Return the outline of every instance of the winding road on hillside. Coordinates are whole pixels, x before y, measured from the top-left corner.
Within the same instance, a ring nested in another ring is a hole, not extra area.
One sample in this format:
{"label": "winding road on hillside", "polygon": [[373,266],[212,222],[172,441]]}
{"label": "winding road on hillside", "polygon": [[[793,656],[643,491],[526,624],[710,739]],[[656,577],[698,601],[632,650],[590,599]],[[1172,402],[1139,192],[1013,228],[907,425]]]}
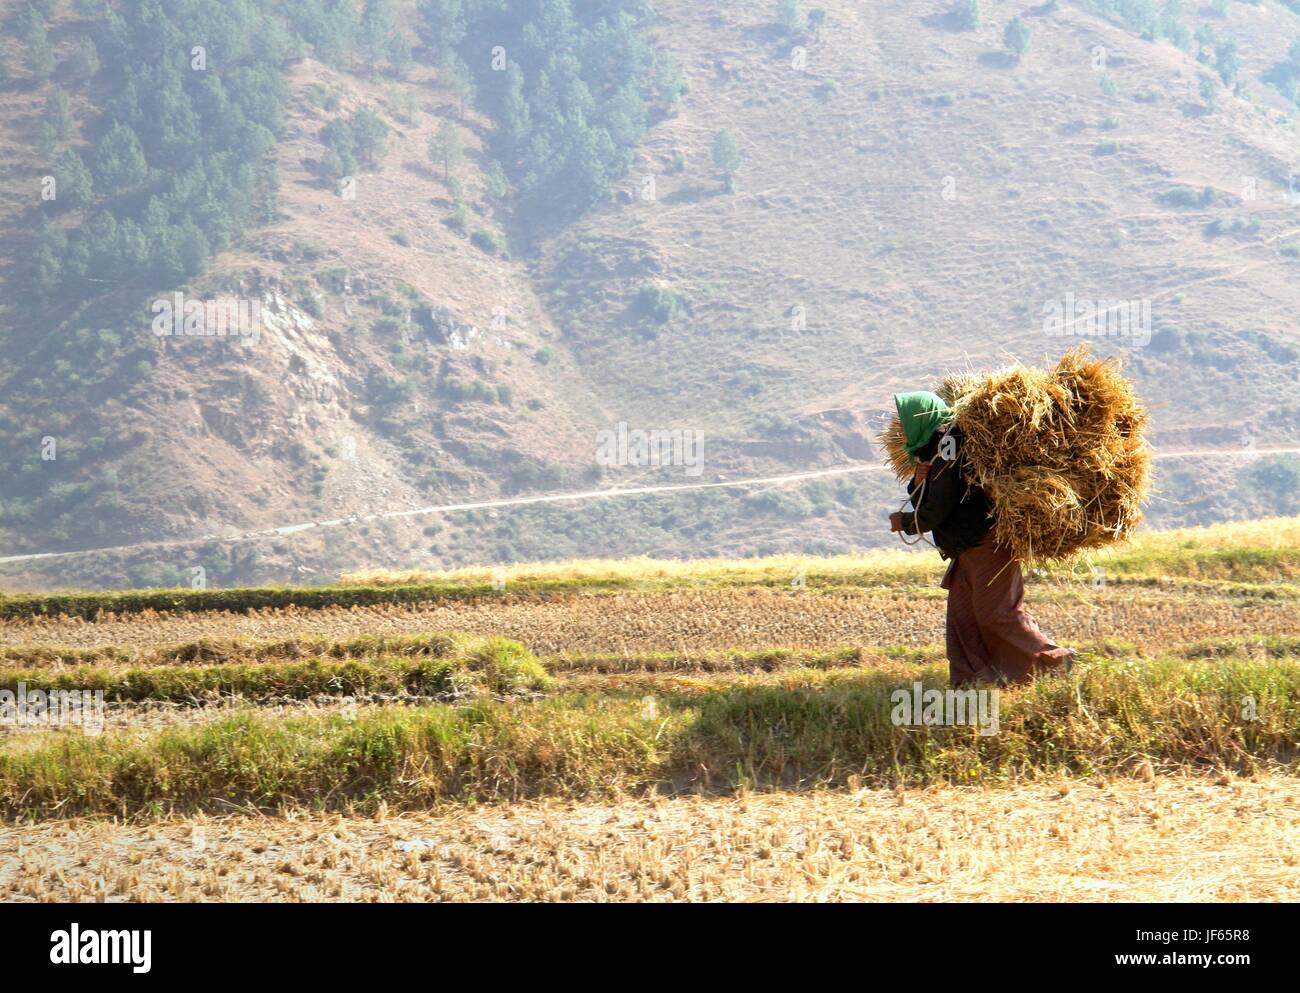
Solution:
{"label": "winding road on hillside", "polygon": [[[195,538],[158,541],[71,551],[36,553],[0,557],[0,564],[36,561],[98,553],[172,547],[213,541],[232,542],[291,535],[320,528],[349,526],[389,519],[564,502],[577,502],[633,496],[716,489],[774,485],[869,472],[889,471],[884,464],[859,464],[798,473],[731,481],[643,486],[584,491],[464,503],[437,505],[312,521],[233,534],[207,534]],[[1154,452],[1155,459],[1205,457],[1228,457],[1243,458],[1300,453],[1300,446],[1292,447],[1184,450]]]}

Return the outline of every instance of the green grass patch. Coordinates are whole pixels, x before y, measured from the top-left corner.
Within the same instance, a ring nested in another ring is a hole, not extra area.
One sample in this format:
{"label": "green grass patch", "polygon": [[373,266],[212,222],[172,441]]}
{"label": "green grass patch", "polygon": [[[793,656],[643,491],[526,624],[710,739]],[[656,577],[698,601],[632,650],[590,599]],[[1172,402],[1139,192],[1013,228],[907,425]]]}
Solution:
{"label": "green grass patch", "polygon": [[737,786],[803,788],[842,784],[855,775],[867,784],[994,783],[1059,774],[1123,774],[1145,758],[1162,768],[1294,769],[1300,730],[1300,663],[1294,658],[1136,661],[1089,656],[1074,675],[1000,693],[997,735],[980,736],[972,726],[897,727],[891,720],[891,693],[920,680],[929,688],[942,688],[943,668],[898,664],[876,668],[806,669],[717,680],[717,684],[655,694],[580,692],[527,701],[479,699],[471,704],[376,708],[356,716],[260,717],[249,715],[151,734],[60,735],[32,749],[0,754],[0,813],[11,819],[95,814],[142,818],[196,810],[312,808],[364,812],[379,808],[418,809],[442,801],[516,800],[531,797],[597,798],[654,790],[729,790]]}
{"label": "green grass patch", "polygon": [[859,648],[846,648],[824,651],[790,648],[775,648],[756,650],[706,650],[687,652],[582,653],[550,656],[542,660],[546,669],[553,674],[579,673],[586,674],[619,674],[633,672],[678,672],[723,673],[764,671],[768,672],[799,668],[832,668],[867,664],[873,653]]}
{"label": "green grass patch", "polygon": [[[934,586],[945,565],[937,556],[884,553],[824,559],[781,556],[766,559],[681,562],[578,563],[531,567],[536,574],[510,579],[503,591],[479,570],[467,570],[465,575],[373,572],[330,586],[73,592],[0,596],[0,620],[62,615],[87,619],[149,611],[172,613],[225,611],[237,613],[295,607],[309,609],[435,604],[448,602],[562,600],[580,594],[691,589],[712,590],[742,588],[791,589],[792,570],[797,567],[806,593],[815,595],[853,590],[884,590],[901,595],[920,595]],[[1091,582],[1093,565],[1105,570],[1107,584],[1173,584],[1176,589],[1231,595],[1300,599],[1300,552],[1292,519],[1258,522],[1259,532],[1230,537],[1193,531],[1145,535],[1134,544],[1097,554],[1092,560],[1035,571],[1034,585],[1041,588],[1054,582],[1073,587]]]}
{"label": "green grass patch", "polygon": [[1108,577],[1150,579],[1164,576],[1243,583],[1269,583],[1300,579],[1300,548],[1287,547],[1271,548],[1233,548],[1187,547],[1174,550],[1145,550],[1119,551],[1098,559],[1098,564],[1105,568]]}
{"label": "green grass patch", "polygon": [[465,650],[483,639],[454,632],[416,635],[377,635],[339,639],[306,636],[277,640],[240,639],[205,639],[163,647],[129,648],[106,646],[83,648],[52,645],[0,646],[0,665],[39,667],[136,665],[153,666],[205,663],[256,663],[321,658],[337,660],[398,656],[406,658],[447,658]]}
{"label": "green grass patch", "polygon": [[[447,602],[503,601],[561,601],[580,594],[664,591],[686,589],[717,590],[747,588],[791,590],[789,577],[768,577],[742,573],[642,579],[620,576],[516,581],[503,591],[488,583],[230,589],[226,590],[160,590],[0,596],[0,620],[62,615],[90,620],[145,611],[184,613],[228,611],[234,613],[271,609],[434,605]],[[1192,554],[1147,552],[1111,555],[1099,560],[1108,584],[1172,585],[1176,588],[1233,595],[1256,595],[1289,599],[1300,598],[1300,585],[1287,582],[1300,576],[1300,549],[1204,550]],[[880,591],[900,595],[924,595],[942,575],[942,562],[920,559],[915,566],[886,569],[867,568],[858,573],[808,571],[801,595],[831,594],[848,591]],[[1035,586],[1055,581],[1085,586],[1092,576],[1087,565],[1043,571]]]}
{"label": "green grass patch", "polygon": [[[29,691],[102,691],[107,702],[162,701],[199,704],[220,697],[239,696],[252,701],[283,698],[304,699],[319,695],[410,694],[421,696],[483,692],[501,695],[541,691],[552,684],[538,659],[516,642],[501,638],[475,639],[461,637],[439,652],[347,658],[340,662],[328,656],[301,661],[273,661],[215,665],[187,664],[122,667],[0,668],[0,690],[16,691],[20,683]],[[373,639],[379,646],[392,639]]]}
{"label": "green grass patch", "polygon": [[[101,592],[78,592],[8,596],[0,598],[0,618],[7,619],[59,615],[94,620],[102,615],[145,612],[241,612],[294,607],[312,609],[332,607],[361,607],[382,604],[414,604],[453,600],[468,600],[491,595],[501,596],[489,583],[468,585],[426,585],[375,587],[359,586],[336,587],[211,589],[200,590],[184,589]],[[546,584],[560,588],[569,584]],[[537,592],[563,592],[558,589]]]}
{"label": "green grass patch", "polygon": [[1178,651],[1177,656],[1188,659],[1205,659],[1238,656],[1251,657],[1284,658],[1300,656],[1300,636],[1253,636],[1249,637],[1226,637],[1202,640]]}

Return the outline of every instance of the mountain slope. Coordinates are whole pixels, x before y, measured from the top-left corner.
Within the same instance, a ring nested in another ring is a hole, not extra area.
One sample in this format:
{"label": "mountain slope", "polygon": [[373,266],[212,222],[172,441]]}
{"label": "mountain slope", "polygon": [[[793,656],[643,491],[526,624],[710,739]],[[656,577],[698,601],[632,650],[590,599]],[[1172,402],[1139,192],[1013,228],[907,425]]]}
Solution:
{"label": "mountain slope", "polygon": [[[1284,63],[1300,17],[1279,3],[1232,4],[1224,20],[1186,10],[1177,23],[1236,40],[1245,92],[1233,94],[1206,45],[1204,59],[1098,13],[1105,5],[985,5],[981,27],[955,31],[945,2],[826,3],[820,28],[785,29],[771,6],[665,1],[641,33],[675,60],[688,87],[668,117],[656,118],[612,194],[582,213],[541,217],[494,189],[502,123],[487,72],[472,99],[425,36],[409,69],[378,72],[363,51],[333,59],[301,40],[285,63],[283,122],[270,155],[279,169],[274,208],[186,281],[102,292],[80,305],[34,309],[20,301],[43,207],[33,194],[50,167],[35,135],[53,91],[67,91],[74,125],[65,144],[92,154],[112,69],[75,85],[71,73],[86,22],[74,4],[50,4],[53,81],[39,84],[24,67],[19,3],[3,4],[5,62],[13,79],[0,92],[0,142],[9,189],[0,206],[6,302],[0,324],[10,365],[3,528],[12,552],[69,549],[227,534],[309,520],[522,493],[773,474],[872,458],[864,439],[895,389],[928,386],[943,370],[1054,355],[1075,342],[1044,332],[1045,315],[1063,301],[1133,301],[1150,334],[1096,340],[1098,350],[1123,353],[1152,407],[1156,443],[1204,449],[1296,443],[1297,331],[1300,212],[1291,195],[1295,106],[1263,78]],[[823,552],[888,540],[882,522],[898,498],[879,477],[746,494],[729,490],[574,508],[554,506],[357,526],[287,538],[97,556],[11,570],[10,585],[187,583],[196,564],[213,583],[329,575],[351,565],[422,566],[600,554],[704,555],[801,548]],[[1155,524],[1289,511],[1291,464],[1265,459],[1162,462]],[[187,298],[257,300],[265,322],[255,342],[152,335],[150,302],[181,286]],[[655,468],[602,464],[598,431],[695,431],[703,462]],[[383,151],[346,186],[330,169],[329,129],[368,109],[384,124]],[[734,136],[740,159],[731,189],[710,156],[720,130]],[[464,147],[464,161],[440,169],[428,147],[449,126]],[[1015,14],[1030,27],[1030,49],[1017,60],[1005,52],[1002,31]],[[68,377],[99,358],[120,353],[121,375]],[[418,5],[396,5],[403,37],[421,36]],[[53,437],[60,456],[42,460],[42,440]],[[118,351],[100,342],[100,326],[122,342]]]}

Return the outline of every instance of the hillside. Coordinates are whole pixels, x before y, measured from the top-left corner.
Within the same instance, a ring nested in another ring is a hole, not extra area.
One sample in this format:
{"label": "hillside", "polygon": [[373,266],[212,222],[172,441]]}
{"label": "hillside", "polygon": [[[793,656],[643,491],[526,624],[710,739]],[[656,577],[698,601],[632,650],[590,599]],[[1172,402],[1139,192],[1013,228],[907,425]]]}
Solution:
{"label": "hillside", "polygon": [[[336,5],[267,0],[183,23],[198,42],[160,28],[159,93],[190,92],[205,154],[186,172],[173,135],[138,114],[142,166],[100,148],[142,92],[112,48],[158,21],[147,2],[108,5],[138,32],[122,36],[96,1],[35,3],[52,60],[42,73],[27,2],[0,3],[0,155],[6,182],[0,205],[0,347],[4,376],[0,531],[11,554],[200,539],[190,544],[6,566],[6,587],[187,585],[200,565],[209,584],[328,581],[349,568],[438,569],[473,563],[639,554],[691,557],[796,551],[835,552],[887,542],[885,518],[900,498],[879,473],[808,484],[389,520],[250,541],[213,539],[286,524],[519,494],[770,475],[873,459],[867,440],[893,390],[929,386],[944,370],[1049,356],[1074,343],[1043,332],[1052,301],[1135,301],[1150,308],[1150,339],[1099,338],[1097,350],[1122,353],[1151,407],[1156,448],[1232,450],[1234,456],[1160,461],[1153,527],[1296,512],[1295,457],[1236,458],[1239,447],[1293,447],[1298,440],[1300,214],[1292,197],[1296,107],[1287,63],[1300,13],[1273,0],[1166,11],[1153,41],[1138,4],[984,3],[978,28],[948,18],[951,2],[824,3],[821,22],[782,26],[779,3],[572,3],[573,24],[540,0],[526,6],[587,83],[609,144],[539,145],[544,112],[571,122],[582,95],[541,93],[529,58],[560,72],[485,4],[468,4],[468,30],[453,31],[443,3],[362,4],[334,30]],[[151,302],[179,290],[189,299],[257,301],[263,322],[256,341],[155,336]],[[702,463],[655,468],[599,464],[598,431],[698,431]],[[89,227],[97,212],[117,215],[115,247],[88,255],[39,296],[51,239]],[[494,37],[506,37],[503,66],[519,51],[534,141],[516,143],[512,74],[483,64]],[[42,176],[76,177],[69,150],[89,164],[95,190],[83,204],[41,202]],[[191,46],[202,42],[225,95],[191,77]],[[1012,58],[1002,34],[1016,14],[1031,30],[1028,51]],[[149,218],[144,189],[166,182],[172,220]],[[738,153],[728,181],[713,160],[718,133],[728,132]],[[563,182],[578,164],[601,174],[595,198]],[[132,264],[125,218],[158,243]],[[244,10],[262,29],[226,32]]]}

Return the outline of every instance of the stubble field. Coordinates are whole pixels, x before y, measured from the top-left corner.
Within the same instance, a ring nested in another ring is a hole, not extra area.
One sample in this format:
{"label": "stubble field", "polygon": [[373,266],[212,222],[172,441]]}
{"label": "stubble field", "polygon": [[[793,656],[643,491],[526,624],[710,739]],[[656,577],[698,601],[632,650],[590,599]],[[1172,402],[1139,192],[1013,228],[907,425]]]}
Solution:
{"label": "stubble field", "polygon": [[889,702],[895,689],[944,686],[941,594],[935,560],[912,556],[522,567],[486,583],[479,573],[353,577],[338,588],[72,600],[7,598],[0,606],[0,690],[103,692],[103,729],[6,725],[0,740],[0,899],[218,900],[1295,899],[1300,865],[1300,620],[1295,521],[1151,537],[1095,568],[1029,578],[1029,604],[1046,631],[1082,651],[1074,674],[999,692],[996,734],[970,726],[897,726]]}

